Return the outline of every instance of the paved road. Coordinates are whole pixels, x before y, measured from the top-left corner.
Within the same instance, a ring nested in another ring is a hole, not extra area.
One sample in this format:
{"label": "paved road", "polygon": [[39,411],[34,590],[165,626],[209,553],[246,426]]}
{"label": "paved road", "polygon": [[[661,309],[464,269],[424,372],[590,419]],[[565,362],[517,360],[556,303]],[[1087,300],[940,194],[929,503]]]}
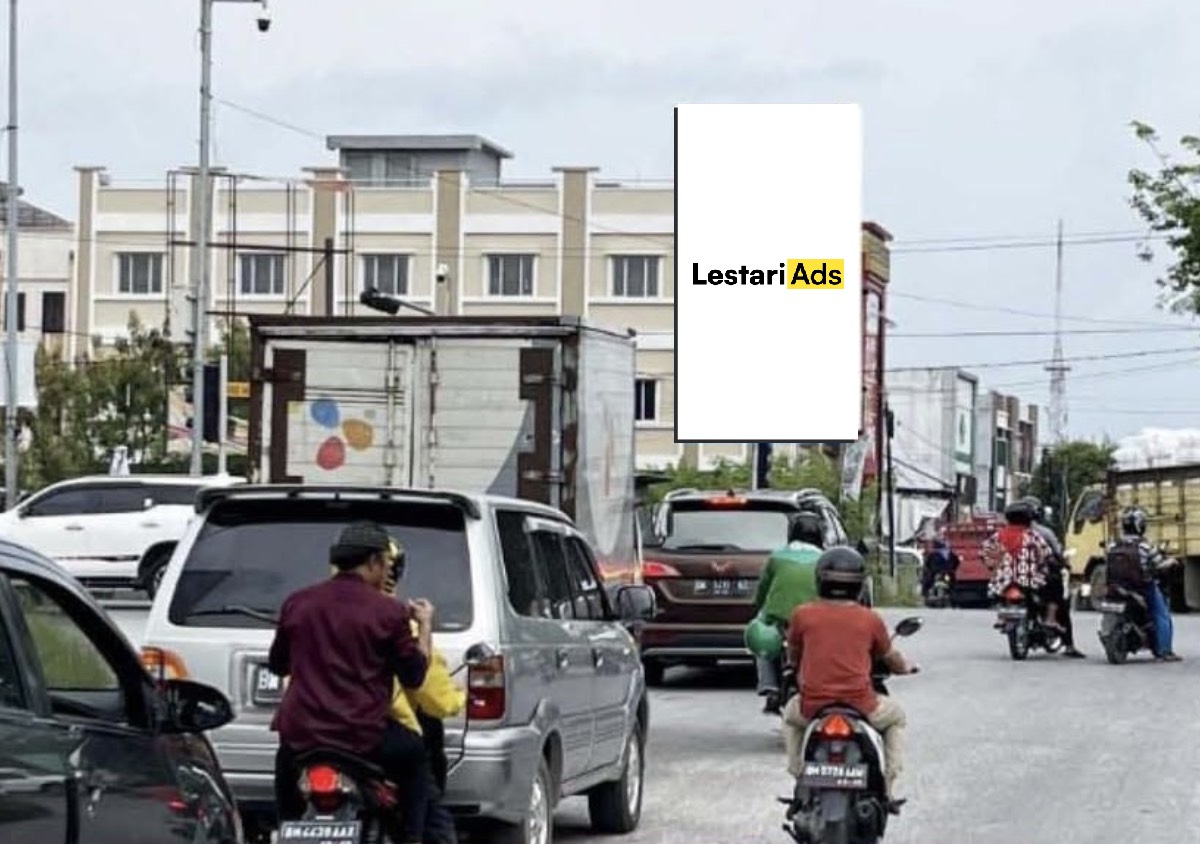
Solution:
{"label": "paved road", "polygon": [[[1200,617],[1177,618],[1177,649],[1186,660],[1178,665],[1150,664],[1138,659],[1118,668],[1104,663],[1095,638],[1096,614],[1077,615],[1078,640],[1092,658],[1078,663],[1042,655],[1014,664],[986,611],[926,611],[926,628],[904,643],[904,650],[922,666],[922,674],[893,680],[892,691],[909,712],[908,765],[899,788],[911,799],[903,816],[893,821],[886,842],[897,844],[1118,844],[1131,840],[1158,842],[1182,840],[1195,829],[1200,806]],[[641,828],[620,844],[789,844],[780,827],[783,809],[773,798],[789,793],[777,720],[761,714],[752,689],[753,673],[736,667],[707,671],[668,671],[666,687],[653,692],[645,807]],[[559,810],[557,835],[559,842],[614,844],[614,839],[592,836],[587,829],[585,801],[567,800]],[[141,636],[137,612],[117,616],[133,638]],[[892,623],[905,613],[885,612]]]}

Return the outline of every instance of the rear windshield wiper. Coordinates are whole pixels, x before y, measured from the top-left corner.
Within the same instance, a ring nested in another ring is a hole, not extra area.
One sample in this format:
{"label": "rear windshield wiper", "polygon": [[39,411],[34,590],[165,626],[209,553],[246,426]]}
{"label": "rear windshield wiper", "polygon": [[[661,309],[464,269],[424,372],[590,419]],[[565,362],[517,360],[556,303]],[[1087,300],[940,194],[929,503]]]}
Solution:
{"label": "rear windshield wiper", "polygon": [[200,610],[187,613],[185,617],[189,619],[200,617],[226,615],[243,615],[274,626],[279,622],[276,613],[270,610],[236,605],[228,605],[217,608]]}
{"label": "rear windshield wiper", "polygon": [[664,546],[665,550],[686,550],[709,551],[734,551],[741,550],[740,546],[724,543],[713,543],[707,544],[699,543],[697,544],[685,544],[673,546]]}

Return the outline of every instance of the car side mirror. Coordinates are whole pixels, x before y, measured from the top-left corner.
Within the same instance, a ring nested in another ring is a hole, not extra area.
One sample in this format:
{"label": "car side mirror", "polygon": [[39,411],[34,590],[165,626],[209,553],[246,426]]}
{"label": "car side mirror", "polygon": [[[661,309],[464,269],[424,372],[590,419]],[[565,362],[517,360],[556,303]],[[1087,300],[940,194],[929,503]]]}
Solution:
{"label": "car side mirror", "polygon": [[920,630],[923,625],[923,619],[918,616],[904,618],[897,625],[895,629],[895,634],[900,637],[907,637],[911,636]]}
{"label": "car side mirror", "polygon": [[167,728],[177,733],[201,733],[220,728],[235,719],[232,707],[227,697],[215,687],[187,680],[174,679],[165,681],[163,692],[167,706]]}
{"label": "car side mirror", "polygon": [[617,614],[620,619],[626,621],[643,621],[652,619],[657,613],[657,607],[655,593],[649,586],[641,585],[622,585],[615,590],[614,603]]}

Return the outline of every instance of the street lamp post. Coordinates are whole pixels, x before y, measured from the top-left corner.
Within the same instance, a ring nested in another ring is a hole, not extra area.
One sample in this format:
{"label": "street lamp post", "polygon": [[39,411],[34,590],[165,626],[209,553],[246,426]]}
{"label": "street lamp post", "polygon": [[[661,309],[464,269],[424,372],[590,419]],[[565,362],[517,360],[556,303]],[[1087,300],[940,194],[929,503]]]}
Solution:
{"label": "street lamp post", "polygon": [[17,145],[17,116],[18,90],[17,86],[18,0],[10,0],[9,32],[8,139],[8,183],[6,191],[6,271],[7,281],[5,315],[6,333],[5,451],[6,487],[5,509],[13,507],[18,497],[18,455],[17,442],[19,434],[17,377],[18,363],[18,259],[19,199]]}
{"label": "street lamp post", "polygon": [[[193,387],[191,475],[203,475],[204,415],[204,372],[206,352],[208,347],[208,307],[210,295],[208,247],[211,236],[210,163],[211,95],[212,60],[211,47],[213,6],[215,2],[257,2],[263,7],[257,23],[260,32],[267,32],[270,26],[267,0],[201,0],[200,44],[201,56],[200,113],[200,131],[197,182],[197,203],[193,206],[199,209],[197,240],[191,252],[191,274],[194,296],[193,345],[192,351]],[[222,430],[217,436],[225,436]]]}

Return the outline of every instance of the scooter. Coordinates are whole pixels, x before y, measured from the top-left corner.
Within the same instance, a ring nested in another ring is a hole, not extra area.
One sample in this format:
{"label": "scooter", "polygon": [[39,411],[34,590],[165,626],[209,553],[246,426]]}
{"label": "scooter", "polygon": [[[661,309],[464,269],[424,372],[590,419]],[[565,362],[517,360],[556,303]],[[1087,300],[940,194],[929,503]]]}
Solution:
{"label": "scooter", "polygon": [[[402,838],[397,809],[399,794],[397,785],[389,780],[382,768],[367,759],[333,748],[317,748],[298,755],[296,759],[298,770],[297,786],[306,806],[300,820],[282,820],[274,841],[315,841],[330,844],[399,844]],[[495,651],[485,643],[476,643],[467,649],[462,662],[451,673],[452,677],[463,670],[484,666],[496,657]],[[276,616],[240,606],[235,610],[273,625],[279,624]],[[461,754],[450,766],[453,771],[465,755],[467,733],[470,725],[469,711],[465,716]]]}
{"label": "scooter", "polygon": [[[1154,636],[1154,620],[1144,596],[1136,591],[1116,584],[1106,587],[1097,604],[1101,617],[1099,636],[1108,662],[1115,665],[1125,663],[1129,655],[1145,650],[1153,650]],[[1155,575],[1160,576],[1171,568],[1179,564],[1178,559],[1168,558],[1156,570]]]}
{"label": "scooter", "polygon": [[1060,632],[1043,624],[1045,604],[1038,593],[1012,583],[1001,593],[995,626],[1007,639],[1012,660],[1024,661],[1032,651],[1039,649],[1051,654],[1059,652],[1064,644]]}
{"label": "scooter", "polygon": [[[820,711],[807,728],[802,745],[803,769],[796,782],[794,797],[779,799],[789,807],[783,829],[798,844],[874,844],[883,837],[889,816],[884,775],[886,757],[882,735],[871,725],[866,714],[837,703]],[[911,636],[921,629],[923,621],[919,616],[901,620],[891,638]],[[883,663],[877,663],[873,669],[872,682],[877,694],[888,695],[885,679],[892,673]]]}
{"label": "scooter", "polygon": [[945,572],[938,572],[930,585],[925,601],[926,606],[932,608],[945,608],[951,605],[951,579],[949,574]]}

